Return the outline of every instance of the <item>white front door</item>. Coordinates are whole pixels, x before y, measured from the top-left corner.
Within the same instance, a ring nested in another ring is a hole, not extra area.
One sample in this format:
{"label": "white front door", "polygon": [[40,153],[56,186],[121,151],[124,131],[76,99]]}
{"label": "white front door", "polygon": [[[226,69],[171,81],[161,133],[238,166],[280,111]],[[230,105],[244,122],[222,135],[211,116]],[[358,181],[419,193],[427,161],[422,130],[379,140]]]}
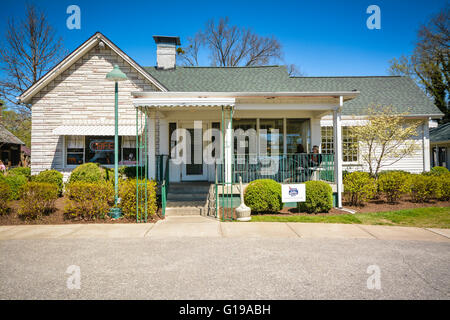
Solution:
{"label": "white front door", "polygon": [[[203,134],[207,128],[206,123],[202,123],[202,128],[194,129],[194,122],[187,122],[185,123],[180,123],[180,127],[186,129],[190,136],[191,143],[188,147],[188,151],[190,151],[190,163],[182,164],[182,181],[206,181],[208,176],[207,171],[208,166],[205,163],[203,157],[203,149],[205,146],[203,140]],[[201,154],[199,151],[197,157],[194,156],[194,150],[201,151]]]}

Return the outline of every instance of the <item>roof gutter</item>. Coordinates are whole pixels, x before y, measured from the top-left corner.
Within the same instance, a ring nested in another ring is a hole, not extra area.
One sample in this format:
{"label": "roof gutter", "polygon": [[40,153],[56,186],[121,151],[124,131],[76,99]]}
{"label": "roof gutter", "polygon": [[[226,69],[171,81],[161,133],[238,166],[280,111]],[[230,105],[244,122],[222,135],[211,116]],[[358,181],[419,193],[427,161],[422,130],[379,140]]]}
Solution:
{"label": "roof gutter", "polygon": [[177,92],[169,91],[167,92],[133,92],[132,95],[136,98],[180,98],[187,97],[203,98],[216,97],[231,97],[235,98],[244,97],[265,97],[267,98],[276,97],[338,97],[342,96],[347,98],[347,100],[355,98],[361,92],[357,91],[343,91],[321,92],[251,92]]}

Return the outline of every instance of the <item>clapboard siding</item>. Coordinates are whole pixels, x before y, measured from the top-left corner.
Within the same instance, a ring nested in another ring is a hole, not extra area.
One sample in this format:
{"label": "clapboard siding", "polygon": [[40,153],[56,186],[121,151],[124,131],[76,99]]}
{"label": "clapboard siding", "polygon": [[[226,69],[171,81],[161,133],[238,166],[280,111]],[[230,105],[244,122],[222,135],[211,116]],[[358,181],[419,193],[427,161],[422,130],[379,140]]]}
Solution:
{"label": "clapboard siding", "polygon": [[114,64],[118,64],[121,70],[127,75],[128,79],[119,83],[119,124],[134,125],[136,117],[135,109],[133,105],[131,92],[142,91],[154,91],[158,89],[142,76],[131,66],[107,47],[101,49],[97,47],[92,49],[32,98],[32,132],[31,145],[32,159],[31,166],[33,175],[45,169],[55,169],[63,171],[63,136],[53,135],[53,130],[59,126],[73,122],[89,122],[102,121],[107,124],[114,124],[114,83],[106,80],[106,74],[112,70]]}
{"label": "clapboard siding", "polygon": [[[417,146],[415,152],[411,155],[403,158],[394,163],[391,163],[396,159],[386,159],[382,162],[384,166],[380,170],[402,170],[407,171],[413,173],[420,173],[424,171],[424,156],[430,156],[428,155],[424,155],[424,139],[428,139],[428,134],[426,134],[425,130],[428,130],[428,126],[420,125],[417,131],[417,135],[404,143],[413,143]],[[359,156],[358,163],[343,163],[343,170],[350,171],[369,171],[368,165],[361,160],[360,154]],[[349,126],[358,125],[362,125],[361,120],[352,120],[346,119],[346,125]],[[360,147],[359,152],[361,154],[363,151]]]}

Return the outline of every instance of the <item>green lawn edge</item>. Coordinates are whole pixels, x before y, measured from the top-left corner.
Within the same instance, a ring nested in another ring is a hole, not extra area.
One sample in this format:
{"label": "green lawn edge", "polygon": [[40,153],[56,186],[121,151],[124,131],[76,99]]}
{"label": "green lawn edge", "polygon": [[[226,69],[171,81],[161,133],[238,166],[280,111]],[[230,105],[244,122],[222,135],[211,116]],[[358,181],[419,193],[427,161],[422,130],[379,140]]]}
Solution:
{"label": "green lawn edge", "polygon": [[345,214],[339,215],[295,215],[290,216],[270,215],[252,215],[251,222],[293,222],[316,223],[332,223],[355,224],[380,225],[401,226],[427,227],[446,228],[450,228],[450,207],[425,207],[423,208],[406,209],[402,210],[370,213]]}

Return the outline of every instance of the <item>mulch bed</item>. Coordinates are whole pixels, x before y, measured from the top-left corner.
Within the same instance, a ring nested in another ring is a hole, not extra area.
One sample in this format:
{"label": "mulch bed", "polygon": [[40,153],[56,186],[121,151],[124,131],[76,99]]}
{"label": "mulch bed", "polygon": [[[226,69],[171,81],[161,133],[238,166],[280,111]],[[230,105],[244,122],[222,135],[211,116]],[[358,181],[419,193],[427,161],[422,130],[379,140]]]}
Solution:
{"label": "mulch bed", "polygon": [[[104,223],[136,223],[136,219],[125,218],[115,219],[111,219],[108,215],[103,219],[92,220],[74,219],[65,219],[63,212],[65,199],[63,197],[57,199],[55,203],[56,210],[49,214],[34,220],[24,220],[18,216],[17,211],[19,205],[19,201],[10,201],[9,206],[11,209],[9,213],[10,214],[0,215],[0,225],[32,225],[39,224],[43,225],[66,224],[88,224],[97,223],[95,224]],[[157,215],[148,218],[147,222],[155,222],[160,220],[161,214],[161,209],[158,209]]]}
{"label": "mulch bed", "polygon": [[[388,203],[383,199],[373,200],[369,201],[362,206],[352,206],[344,201],[342,207],[356,211],[356,213],[369,213],[391,211],[419,208],[428,207],[450,207],[450,201],[440,201],[434,200],[429,202],[423,203],[416,203],[411,201],[409,197],[405,196],[396,203],[392,204]],[[285,208],[280,211],[281,212],[274,214],[278,216],[286,216],[299,215],[304,216],[311,215],[310,213],[302,212],[297,212],[297,208]],[[333,208],[327,213],[318,213],[313,215],[324,216],[348,214],[350,213],[348,212],[334,208]],[[228,209],[226,216],[230,218],[230,213]],[[235,213],[233,209],[233,218],[237,218],[236,217]],[[269,213],[268,215],[275,215],[272,213]],[[222,210],[220,213],[222,214]]]}

